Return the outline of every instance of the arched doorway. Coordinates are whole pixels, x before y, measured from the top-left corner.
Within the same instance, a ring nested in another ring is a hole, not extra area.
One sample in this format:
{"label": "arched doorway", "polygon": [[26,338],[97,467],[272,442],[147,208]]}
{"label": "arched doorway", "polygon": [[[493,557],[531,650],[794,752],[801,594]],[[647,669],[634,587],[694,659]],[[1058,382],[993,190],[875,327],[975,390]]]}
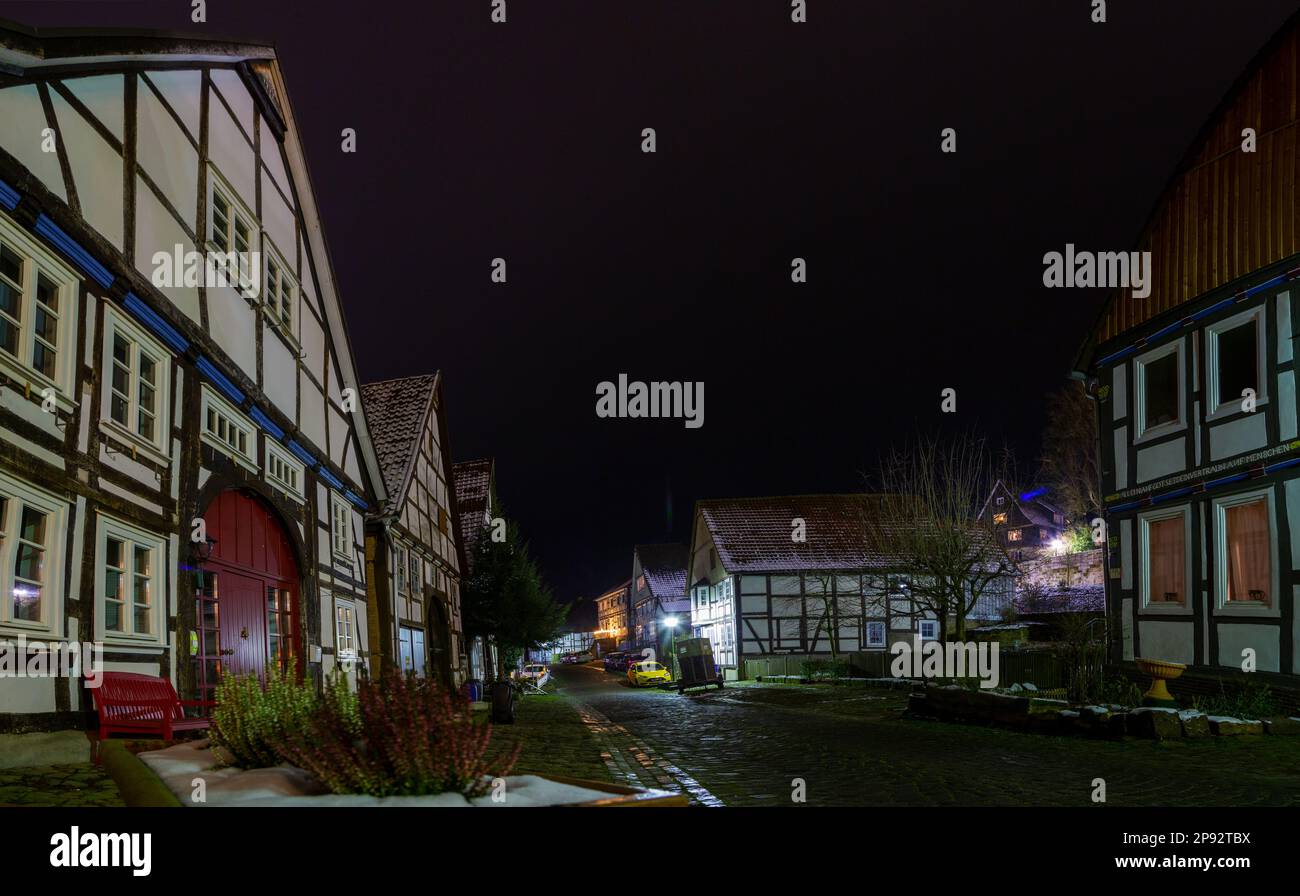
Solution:
{"label": "arched doorway", "polygon": [[198,689],[208,699],[221,674],[256,674],[264,680],[267,669],[274,666],[301,671],[299,571],[292,544],[277,513],[257,497],[244,491],[229,490],[217,494],[204,513],[207,536],[213,541],[209,557],[203,564],[202,584],[197,593]]}

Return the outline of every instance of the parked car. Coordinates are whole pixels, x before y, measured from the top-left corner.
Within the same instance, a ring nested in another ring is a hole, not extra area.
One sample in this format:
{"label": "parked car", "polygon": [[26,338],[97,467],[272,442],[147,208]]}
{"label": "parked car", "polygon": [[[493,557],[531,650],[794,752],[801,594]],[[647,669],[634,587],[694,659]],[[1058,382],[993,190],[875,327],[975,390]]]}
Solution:
{"label": "parked car", "polygon": [[626,671],[629,658],[627,654],[620,652],[615,652],[606,655],[604,659],[604,667],[606,672],[621,672]]}
{"label": "parked car", "polygon": [[550,676],[549,669],[545,664],[529,664],[524,666],[517,675],[518,680],[529,682],[539,688],[543,687],[549,680]]}
{"label": "parked car", "polygon": [[627,678],[632,685],[638,687],[643,686],[665,684],[671,682],[671,675],[668,669],[660,663],[651,661],[632,662],[627,673]]}
{"label": "parked car", "polygon": [[584,664],[592,662],[594,659],[593,654],[589,653],[582,653],[575,655],[574,663]]}
{"label": "parked car", "polygon": [[561,657],[561,664],[575,664],[579,662],[577,655],[570,653],[571,654],[566,654]]}

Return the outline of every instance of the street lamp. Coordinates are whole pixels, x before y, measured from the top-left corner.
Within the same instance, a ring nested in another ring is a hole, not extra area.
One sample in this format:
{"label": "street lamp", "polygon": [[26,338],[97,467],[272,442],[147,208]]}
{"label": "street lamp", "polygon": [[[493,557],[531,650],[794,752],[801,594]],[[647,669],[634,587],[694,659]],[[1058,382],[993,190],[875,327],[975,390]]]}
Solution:
{"label": "street lamp", "polygon": [[669,631],[669,646],[670,664],[669,662],[670,673],[675,679],[677,676],[677,668],[675,656],[675,632],[679,622],[678,616],[671,615],[663,618],[662,623]]}

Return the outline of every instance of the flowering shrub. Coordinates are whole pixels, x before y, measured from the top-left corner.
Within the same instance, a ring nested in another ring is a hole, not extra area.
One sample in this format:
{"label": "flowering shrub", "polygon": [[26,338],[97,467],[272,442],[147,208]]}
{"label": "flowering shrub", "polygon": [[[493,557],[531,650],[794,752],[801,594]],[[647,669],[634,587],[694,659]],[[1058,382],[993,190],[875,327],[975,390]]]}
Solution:
{"label": "flowering shrub", "polygon": [[492,778],[507,775],[518,757],[518,746],[494,762],[486,758],[492,725],[473,721],[467,701],[444,690],[432,680],[390,671],[376,680],[362,680],[354,705],[328,695],[316,713],[276,744],[283,758],[310,772],[334,793],[362,793],[374,796],[417,795],[459,792],[471,797],[486,793]]}
{"label": "flowering shrub", "polygon": [[234,765],[245,768],[269,767],[281,761],[275,746],[288,732],[298,729],[317,708],[319,701],[311,684],[298,681],[296,675],[286,673],[277,667],[267,672],[266,687],[262,686],[256,675],[226,675],[218,684],[214,697],[216,703],[212,715],[211,739],[214,745],[224,748],[234,759]]}

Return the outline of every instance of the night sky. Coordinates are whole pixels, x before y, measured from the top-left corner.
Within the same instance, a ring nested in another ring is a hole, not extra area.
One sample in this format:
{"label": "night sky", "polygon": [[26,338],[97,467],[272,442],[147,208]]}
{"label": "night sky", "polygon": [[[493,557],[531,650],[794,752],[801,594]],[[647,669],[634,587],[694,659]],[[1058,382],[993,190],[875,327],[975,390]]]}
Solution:
{"label": "night sky", "polygon": [[[1061,383],[1103,300],[1102,290],[1045,290],[1042,255],[1070,243],[1097,251],[1130,250],[1167,179],[1207,117],[1258,49],[1297,7],[1293,0],[1111,0],[1106,25],[1090,22],[1091,0],[959,2],[808,0],[809,23],[791,24],[786,0],[508,0],[508,24],[491,25],[489,0],[433,0],[424,4],[210,0],[206,27],[190,23],[188,2],[0,2],[0,16],[33,25],[140,27],[269,40],[277,46],[304,141],[363,382],[443,370],[455,460],[494,455],[505,509],[519,519],[559,599],[590,595],[630,576],[633,544],[686,538],[696,498],[860,490],[882,451],[917,432],[974,427],[1016,450],[1022,469],[1032,469],[1043,422],[1043,395]],[[705,426],[688,430],[680,420],[599,420],[595,414],[595,387],[623,372],[633,379],[703,381]],[[939,414],[940,389],[957,388],[958,414]],[[808,284],[789,282],[793,257],[808,259]],[[509,283],[490,282],[490,259],[507,259]],[[957,128],[958,153],[940,153],[942,128]],[[358,153],[340,152],[341,128],[357,129]],[[658,153],[640,152],[642,128],[657,129]]]}

